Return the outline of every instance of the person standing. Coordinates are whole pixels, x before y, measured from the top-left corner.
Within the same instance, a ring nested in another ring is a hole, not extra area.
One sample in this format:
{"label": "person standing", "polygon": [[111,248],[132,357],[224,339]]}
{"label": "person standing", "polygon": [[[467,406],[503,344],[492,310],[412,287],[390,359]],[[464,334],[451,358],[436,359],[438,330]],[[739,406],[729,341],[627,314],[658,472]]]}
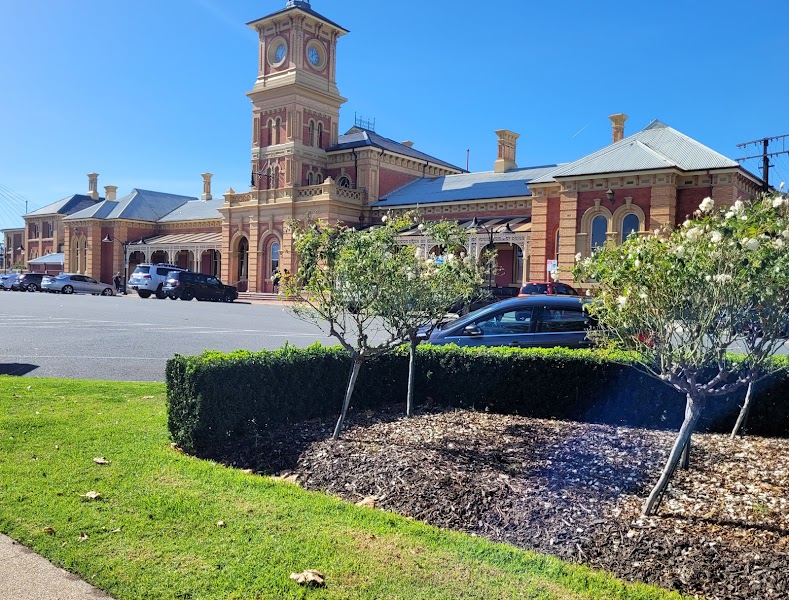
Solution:
{"label": "person standing", "polygon": [[122,280],[121,274],[119,271],[115,276],[113,280],[116,292],[116,294],[121,294],[122,292],[122,285],[123,281]]}

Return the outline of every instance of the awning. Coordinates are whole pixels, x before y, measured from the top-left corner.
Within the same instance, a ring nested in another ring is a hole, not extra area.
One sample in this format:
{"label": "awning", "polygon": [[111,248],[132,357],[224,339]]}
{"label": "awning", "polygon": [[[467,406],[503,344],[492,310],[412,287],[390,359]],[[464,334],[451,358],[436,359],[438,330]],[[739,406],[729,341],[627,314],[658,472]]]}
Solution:
{"label": "awning", "polygon": [[167,234],[149,238],[144,238],[144,244],[135,243],[131,244],[130,249],[139,246],[154,246],[171,245],[175,246],[194,245],[212,245],[221,246],[221,240],[222,236],[221,232],[211,232],[207,233],[195,233],[173,234]]}
{"label": "awning", "polygon": [[50,254],[27,261],[28,264],[57,265],[62,266],[64,265],[64,253],[52,253]]}
{"label": "awning", "polygon": [[[477,231],[477,233],[485,233],[483,227],[489,230],[498,231],[508,225],[513,233],[525,233],[531,231],[531,217],[497,217],[495,218],[477,218],[477,223],[482,226]],[[411,236],[420,236],[423,234],[415,227],[398,235],[398,237]],[[471,225],[472,219],[458,221],[460,228],[466,228]]]}

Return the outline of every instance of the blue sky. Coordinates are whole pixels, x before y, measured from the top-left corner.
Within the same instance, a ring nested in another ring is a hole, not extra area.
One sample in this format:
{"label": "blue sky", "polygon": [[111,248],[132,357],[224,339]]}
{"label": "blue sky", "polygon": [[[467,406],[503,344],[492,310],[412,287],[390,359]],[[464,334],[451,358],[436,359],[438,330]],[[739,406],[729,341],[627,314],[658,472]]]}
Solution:
{"label": "blue sky", "polygon": [[[496,128],[519,132],[518,165],[526,166],[569,161],[610,143],[610,113],[628,113],[627,133],[633,133],[657,118],[733,159],[745,155],[736,144],[767,136],[789,133],[789,83],[787,75],[789,1],[768,0],[757,7],[729,0],[557,2],[446,0],[359,1],[312,0],[312,8],[351,31],[339,42],[338,87],[348,101],[341,110],[341,133],[353,126],[354,113],[376,119],[376,132],[396,140],[413,140],[416,148],[463,167],[469,148],[471,171],[490,170],[496,157]],[[248,190],[251,111],[246,95],[256,78],[256,35],[245,23],[284,8],[285,0],[136,0],[129,2],[98,0],[4,2],[0,14],[0,227],[20,225],[26,199],[31,210],[87,189],[87,172],[100,172],[99,187],[117,185],[122,196],[134,187],[197,196],[202,192],[201,172],[213,172],[215,196],[232,186],[237,191]],[[777,158],[774,185],[789,177],[789,156]],[[747,166],[756,172],[759,164],[753,160]]]}

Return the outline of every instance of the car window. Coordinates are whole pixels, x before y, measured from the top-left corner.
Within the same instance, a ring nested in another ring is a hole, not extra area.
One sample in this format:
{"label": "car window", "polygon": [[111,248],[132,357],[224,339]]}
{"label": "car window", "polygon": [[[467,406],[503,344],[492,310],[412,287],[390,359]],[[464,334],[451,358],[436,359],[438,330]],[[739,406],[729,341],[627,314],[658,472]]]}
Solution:
{"label": "car window", "polygon": [[170,272],[170,269],[166,268],[158,268],[157,267],[156,272],[157,275],[166,277]]}
{"label": "car window", "polygon": [[140,274],[148,274],[150,271],[150,266],[139,266],[135,269],[134,274],[142,273]]}
{"label": "car window", "polygon": [[521,289],[521,294],[548,294],[548,288],[547,284],[525,284]]}
{"label": "car window", "polygon": [[89,277],[85,277],[85,281],[89,283],[96,284],[98,283],[98,281],[94,279]]}
{"label": "car window", "polygon": [[484,335],[508,335],[530,333],[532,320],[532,307],[524,307],[519,309],[493,313],[476,322],[476,324],[482,331]]}
{"label": "car window", "polygon": [[539,329],[540,333],[573,332],[584,331],[591,326],[590,316],[583,311],[581,307],[558,307],[544,306]]}
{"label": "car window", "polygon": [[574,295],[572,291],[568,286],[561,284],[554,284],[554,293],[557,295]]}
{"label": "car window", "polygon": [[75,275],[71,277],[71,279],[72,281],[81,282],[85,281],[85,277],[80,275]]}
{"label": "car window", "polygon": [[208,277],[207,282],[211,285],[217,286],[221,284],[220,283],[215,277]]}

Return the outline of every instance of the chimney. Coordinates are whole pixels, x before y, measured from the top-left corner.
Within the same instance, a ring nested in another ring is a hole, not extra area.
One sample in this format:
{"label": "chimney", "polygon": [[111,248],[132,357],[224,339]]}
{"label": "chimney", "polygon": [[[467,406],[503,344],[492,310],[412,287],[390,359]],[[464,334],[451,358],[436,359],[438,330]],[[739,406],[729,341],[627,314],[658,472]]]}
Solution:
{"label": "chimney", "polygon": [[516,159],[516,148],[517,140],[520,136],[518,134],[508,130],[498,130],[495,132],[498,137],[498,157],[494,164],[494,173],[502,173],[517,168]]}
{"label": "chimney", "polygon": [[105,192],[105,200],[110,201],[116,201],[117,189],[118,186],[107,185],[109,186],[104,186]]}
{"label": "chimney", "polygon": [[90,173],[92,174],[88,174],[89,182],[89,187],[87,195],[94,200],[99,200],[99,195],[97,189],[97,182],[99,174],[95,173]]}
{"label": "chimney", "polygon": [[401,144],[409,148],[412,148],[415,142],[408,140],[406,141],[401,142]]}
{"label": "chimney", "polygon": [[213,174],[207,173],[202,173],[203,183],[203,193],[200,200],[206,201],[212,199],[211,188],[211,179],[213,176]]}
{"label": "chimney", "polygon": [[626,114],[619,113],[609,116],[612,123],[612,142],[615,143],[623,139],[624,137],[624,124],[628,117]]}

